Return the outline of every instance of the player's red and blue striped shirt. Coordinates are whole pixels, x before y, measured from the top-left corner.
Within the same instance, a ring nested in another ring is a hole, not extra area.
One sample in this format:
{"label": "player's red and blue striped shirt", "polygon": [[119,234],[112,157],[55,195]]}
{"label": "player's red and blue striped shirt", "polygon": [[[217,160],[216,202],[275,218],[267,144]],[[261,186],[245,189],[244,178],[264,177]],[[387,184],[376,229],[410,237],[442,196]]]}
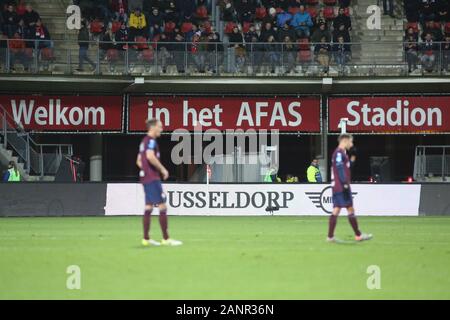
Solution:
{"label": "player's red and blue striped shirt", "polygon": [[332,156],[332,169],[331,173],[332,187],[333,193],[338,193],[343,192],[343,185],[346,184],[350,185],[351,180],[350,161],[346,151],[337,147]]}
{"label": "player's red and blue striped shirt", "polygon": [[140,174],[140,179],[141,183],[146,184],[150,183],[157,180],[160,180],[160,173],[148,160],[146,154],[147,150],[153,150],[158,160],[160,157],[159,147],[157,143],[156,139],[149,136],[145,136],[142,141],[139,148],[139,153],[141,157],[142,167]]}

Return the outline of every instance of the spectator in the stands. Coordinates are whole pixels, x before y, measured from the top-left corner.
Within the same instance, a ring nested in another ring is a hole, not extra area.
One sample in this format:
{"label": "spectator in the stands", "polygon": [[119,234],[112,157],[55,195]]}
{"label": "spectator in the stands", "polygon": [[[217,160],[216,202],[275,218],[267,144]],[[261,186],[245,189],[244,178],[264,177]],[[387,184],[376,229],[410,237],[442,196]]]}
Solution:
{"label": "spectator in the stands", "polygon": [[283,51],[283,62],[285,69],[285,73],[290,73],[288,72],[294,71],[293,70],[295,66],[297,50],[296,51],[296,46],[292,39],[287,35],[283,38],[283,45],[282,43],[283,48],[282,53]]}
{"label": "spectator in the stands", "polygon": [[313,25],[313,23],[311,17],[309,13],[305,11],[305,7],[304,5],[300,5],[299,10],[300,11],[296,13],[291,21],[291,25],[293,26],[296,31],[298,37],[300,38],[309,37],[310,35],[310,29]]}
{"label": "spectator in the stands", "polygon": [[51,37],[49,32],[46,26],[43,24],[41,19],[37,19],[39,20],[37,21],[34,29],[35,39],[36,40],[38,41],[37,46],[39,49],[48,48],[52,48],[53,46],[53,42],[51,41]]}
{"label": "spectator in the stands", "polygon": [[94,71],[96,68],[96,64],[89,58],[88,53],[90,42],[90,36],[86,21],[83,20],[82,23],[81,28],[79,31],[78,37],[79,53],[79,65],[77,71],[83,71],[84,61],[88,62],[91,66]]}
{"label": "spectator in the stands", "polygon": [[392,17],[394,17],[394,1],[392,0],[383,0],[383,13],[384,15],[388,15]]}
{"label": "spectator in the stands", "polygon": [[18,60],[24,67],[24,68],[27,72],[29,65],[29,60],[26,55],[25,50],[26,46],[24,41],[19,34],[19,33],[16,32],[13,36],[13,38],[9,40],[10,63],[10,67],[13,71],[14,70],[16,61]]}
{"label": "spectator in the stands", "polygon": [[231,0],[225,0],[224,2],[224,6],[222,10],[222,20],[226,22],[235,21],[236,19],[236,11]]}
{"label": "spectator in the stands", "polygon": [[6,11],[3,12],[3,17],[4,23],[3,27],[5,32],[10,39],[14,34],[17,27],[18,20],[18,16],[13,5],[9,4],[10,5],[7,5]]}
{"label": "spectator in the stands", "polygon": [[121,50],[125,50],[128,48],[128,44],[127,43],[129,40],[129,29],[128,29],[126,24],[124,23],[122,23],[119,30],[115,33],[115,40],[117,45],[117,49]]}
{"label": "spectator in the stands", "polygon": [[346,8],[350,6],[350,4],[351,0],[339,0],[339,6],[342,7]]}
{"label": "spectator in the stands", "polygon": [[277,27],[277,12],[275,8],[271,7],[268,11],[268,15],[262,20],[263,24],[267,23],[267,22],[271,23],[272,26],[276,31]]}
{"label": "spectator in the stands", "polygon": [[250,25],[248,30],[244,35],[244,39],[246,43],[248,43],[252,42],[252,38],[254,37],[258,38],[258,33],[256,32],[256,28],[254,24],[253,24],[251,25]]}
{"label": "spectator in the stands", "polygon": [[113,12],[113,18],[118,21],[126,23],[128,22],[128,7],[127,0],[112,0],[111,7],[111,8]]}
{"label": "spectator in the stands", "polygon": [[351,57],[351,49],[350,44],[346,43],[345,43],[343,35],[338,37],[338,42],[333,44],[333,49],[332,47],[334,58],[339,67],[341,72],[343,72],[346,64],[350,59]]}
{"label": "spectator in the stands", "polygon": [[405,39],[410,38],[408,37],[413,37],[417,42],[418,40],[418,32],[412,27],[408,27],[405,31]]}
{"label": "spectator in the stands", "polygon": [[292,15],[288,12],[283,10],[279,14],[278,12],[277,19],[277,26],[278,28],[282,28],[285,24],[289,24],[292,18]]}
{"label": "spectator in the stands", "polygon": [[278,34],[278,39],[282,40],[286,38],[287,37],[289,37],[290,41],[296,42],[296,33],[292,28],[289,23],[289,21],[288,21],[279,29]]}
{"label": "spectator in the stands", "polygon": [[331,46],[329,42],[327,42],[326,37],[322,37],[320,43],[316,44],[314,50],[317,62],[322,66],[322,73],[328,73],[329,67],[331,48]]}
{"label": "spectator in the stands", "polygon": [[403,1],[404,5],[404,8],[406,17],[409,23],[410,22],[415,22],[419,21],[419,16],[420,4],[419,0],[405,0]]}
{"label": "spectator in the stands", "polygon": [[276,38],[277,34],[272,25],[270,22],[266,22],[268,23],[265,23],[264,27],[261,32],[260,37],[260,42],[268,42],[269,37],[273,37]]}
{"label": "spectator in the stands", "polygon": [[158,8],[153,8],[152,12],[148,15],[149,34],[149,38],[152,39],[157,35],[161,34],[163,31],[163,27],[164,21],[163,23],[163,18]]}
{"label": "spectator in the stands", "polygon": [[343,41],[347,43],[351,42],[350,35],[349,31],[346,29],[344,24],[340,24],[338,29],[335,29],[333,32],[333,42],[337,42],[338,41],[337,39],[341,36],[343,37],[345,41]]}
{"label": "spectator in the stands", "polygon": [[178,9],[180,13],[180,15],[182,19],[191,18],[193,15],[196,9],[196,0],[176,0],[176,6]]}
{"label": "spectator in the stands", "polygon": [[164,21],[167,22],[173,22],[176,24],[179,22],[180,18],[179,14],[178,14],[176,6],[174,1],[169,1],[164,9]]}
{"label": "spectator in the stands", "polygon": [[412,34],[408,34],[406,38],[405,37],[405,42],[404,46],[406,58],[408,66],[408,72],[410,73],[417,69],[418,53],[418,46],[417,37]]}
{"label": "spectator in the stands", "polygon": [[174,40],[173,49],[172,55],[177,68],[178,73],[183,74],[185,73],[185,39],[182,33],[177,33]]}
{"label": "spectator in the stands", "polygon": [[238,14],[240,23],[241,22],[252,22],[255,11],[255,5],[249,0],[240,0],[236,5],[236,10]]}
{"label": "spectator in the stands", "polygon": [[129,23],[130,32],[129,36],[129,40],[134,41],[137,36],[140,36],[145,37],[146,35],[146,30],[147,24],[146,19],[140,8],[136,8],[131,14],[130,16]]}
{"label": "spectator in the stands", "polygon": [[434,21],[436,17],[435,10],[435,4],[434,0],[432,2],[429,0],[425,0],[424,2],[423,0],[420,9],[420,21],[423,26],[427,21]]}
{"label": "spectator in the stands", "polygon": [[31,29],[35,28],[37,22],[40,18],[40,15],[34,10],[30,4],[27,4],[25,8],[26,10],[23,16],[23,19],[26,27]]}
{"label": "spectator in the stands", "polygon": [[431,34],[432,38],[435,42],[439,42],[443,40],[443,35],[439,25],[437,27],[436,24],[435,25],[434,21],[427,21],[425,24],[424,30],[422,34],[422,38],[424,42],[425,40],[425,38],[428,33]]}
{"label": "spectator in the stands", "polygon": [[421,52],[422,54],[421,59],[422,65],[425,71],[430,72],[434,70],[436,59],[436,53],[437,47],[433,40],[431,33],[427,33],[425,37],[425,41],[421,44]]}
{"label": "spectator in the stands", "polygon": [[345,30],[350,31],[352,30],[351,20],[350,17],[345,14],[345,9],[342,7],[340,7],[338,13],[338,14],[333,21],[333,27],[335,30],[340,28],[341,25],[344,25],[345,29]]}
{"label": "spectator in the stands", "polygon": [[326,23],[325,22],[321,22],[319,26],[313,33],[311,37],[311,41],[314,43],[317,43],[321,41],[322,37],[325,37],[327,42],[330,42],[331,40],[331,34],[327,27]]}
{"label": "spectator in the stands", "polygon": [[442,67],[443,71],[448,72],[449,72],[450,56],[450,35],[446,35],[445,40],[445,41],[442,46],[443,56]]}
{"label": "spectator in the stands", "polygon": [[7,36],[0,31],[0,65],[6,66],[7,47],[8,45]]}
{"label": "spectator in the stands", "polygon": [[449,21],[449,16],[450,18],[449,11],[449,1],[447,0],[437,0],[436,3],[436,21],[445,22]]}
{"label": "spectator in the stands", "polygon": [[268,63],[270,68],[270,73],[275,73],[275,68],[280,65],[279,64],[280,58],[280,53],[281,49],[279,44],[276,43],[276,40],[274,35],[270,35],[267,39],[266,43],[264,45],[265,55],[265,59]]}
{"label": "spectator in the stands", "polygon": [[[139,8],[141,11],[143,7],[143,4],[144,0],[128,0],[128,8],[130,12],[130,13],[136,9]],[[147,1],[149,0],[145,0]]]}
{"label": "spectator in the stands", "polygon": [[218,72],[218,68],[222,63],[224,58],[223,54],[224,50],[223,44],[221,42],[219,33],[215,32],[211,32],[208,36],[208,43],[207,47],[208,55],[209,59],[207,61],[209,70],[211,70],[214,74]]}

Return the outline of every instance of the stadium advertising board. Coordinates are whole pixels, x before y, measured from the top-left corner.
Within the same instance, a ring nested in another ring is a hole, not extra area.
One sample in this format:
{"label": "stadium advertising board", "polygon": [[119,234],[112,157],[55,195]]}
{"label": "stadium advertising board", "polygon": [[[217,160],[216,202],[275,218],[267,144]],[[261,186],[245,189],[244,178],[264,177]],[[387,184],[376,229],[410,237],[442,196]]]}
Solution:
{"label": "stadium advertising board", "polygon": [[[203,184],[176,184],[166,183],[164,187],[169,208],[168,214],[174,215],[250,216],[266,215],[307,216],[321,216],[330,214],[332,209],[331,186],[324,184],[214,184],[207,186]],[[391,184],[387,185],[375,184],[356,184],[351,186],[357,215],[378,216],[417,216],[419,212],[421,186],[414,184]],[[141,184],[122,184],[107,184],[107,191],[105,211],[105,215],[142,215],[144,208],[144,192]],[[276,207],[280,208],[271,212]]]}
{"label": "stadium advertising board", "polygon": [[450,96],[368,96],[364,97],[358,96],[353,97],[333,97],[329,99],[328,107],[329,119],[329,132],[340,132],[338,125],[341,118],[348,118],[347,127],[348,132],[359,133],[435,133],[450,132],[450,110],[448,107],[450,104]]}
{"label": "stadium advertising board", "polygon": [[12,117],[15,122],[21,124],[24,129],[39,132],[110,132],[123,130],[123,96],[46,96],[24,95],[0,95],[0,103]]}
{"label": "stadium advertising board", "polygon": [[192,96],[130,96],[129,101],[129,119],[128,132],[142,132],[146,130],[144,120],[150,118],[159,118],[169,132],[178,129],[186,129],[190,131],[198,130],[219,129],[217,130],[277,129],[281,131],[289,131],[315,133],[320,133],[321,129],[320,120],[320,97],[236,97],[232,96],[218,97],[206,96],[202,97]]}

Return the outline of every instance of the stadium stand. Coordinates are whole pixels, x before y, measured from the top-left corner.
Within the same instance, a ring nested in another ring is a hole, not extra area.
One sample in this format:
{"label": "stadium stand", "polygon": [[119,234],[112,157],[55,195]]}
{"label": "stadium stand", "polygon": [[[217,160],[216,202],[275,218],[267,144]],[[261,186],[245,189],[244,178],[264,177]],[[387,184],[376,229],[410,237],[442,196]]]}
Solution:
{"label": "stadium stand", "polygon": [[[382,15],[382,29],[368,28],[367,21],[369,14],[366,9],[374,3],[370,0],[218,0],[214,2],[210,0],[150,0],[146,1],[116,0],[95,1],[91,0],[68,0],[14,1],[2,0],[1,30],[3,39],[0,45],[2,62],[8,46],[5,42],[6,37],[15,41],[8,45],[19,46],[18,39],[39,41],[25,41],[25,48],[15,48],[9,62],[9,71],[21,72],[14,67],[22,66],[24,71],[42,72],[49,69],[53,73],[146,73],[155,74],[198,73],[277,74],[312,75],[325,73],[333,76],[350,74],[361,75],[404,75],[408,73],[447,71],[447,57],[446,42],[450,33],[449,4],[447,0],[419,0],[403,1],[403,5],[397,2],[392,15]],[[77,31],[69,31],[65,26],[66,15],[65,8],[72,3],[79,5],[89,30],[89,39],[92,43],[86,55],[99,62],[95,70],[81,70],[77,67],[80,56]],[[319,55],[316,50],[323,37],[330,49],[326,54]],[[325,60],[329,61],[330,68],[321,68]],[[213,8],[213,3],[217,4],[219,9]]]}

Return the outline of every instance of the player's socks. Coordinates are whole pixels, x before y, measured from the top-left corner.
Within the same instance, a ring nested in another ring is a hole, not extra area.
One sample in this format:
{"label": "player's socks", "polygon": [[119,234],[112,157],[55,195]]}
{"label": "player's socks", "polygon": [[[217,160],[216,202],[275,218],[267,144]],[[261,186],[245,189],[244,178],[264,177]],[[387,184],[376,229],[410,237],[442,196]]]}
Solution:
{"label": "player's socks", "polygon": [[148,240],[150,239],[149,234],[150,226],[151,214],[152,210],[145,210],[143,218],[143,232],[144,240]]}
{"label": "player's socks", "polygon": [[169,239],[168,228],[167,210],[161,210],[159,214],[159,219],[161,230],[163,235],[163,239],[165,240]]}
{"label": "player's socks", "polygon": [[361,233],[358,227],[358,223],[355,215],[353,214],[349,214],[348,216],[348,220],[350,224],[351,225],[354,232],[357,237],[361,236]]}
{"label": "player's socks", "polygon": [[329,239],[334,238],[334,232],[336,227],[337,221],[338,216],[332,214],[329,219],[329,224],[328,237]]}

